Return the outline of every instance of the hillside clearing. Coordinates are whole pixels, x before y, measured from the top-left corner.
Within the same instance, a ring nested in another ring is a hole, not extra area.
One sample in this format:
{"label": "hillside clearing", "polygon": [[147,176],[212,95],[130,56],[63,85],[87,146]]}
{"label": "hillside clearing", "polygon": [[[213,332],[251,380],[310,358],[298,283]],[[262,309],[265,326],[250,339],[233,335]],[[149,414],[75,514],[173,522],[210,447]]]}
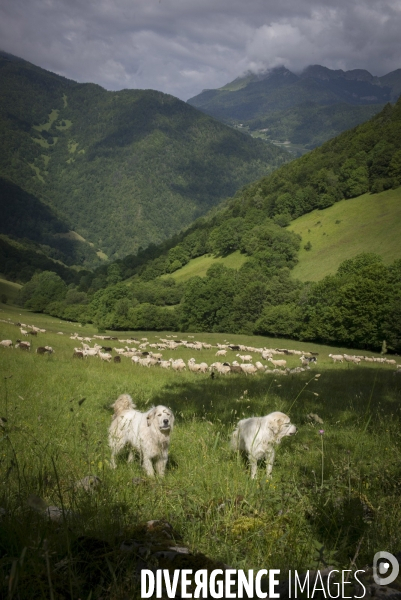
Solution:
{"label": "hillside clearing", "polygon": [[225,267],[230,268],[238,269],[247,261],[247,256],[237,251],[225,257],[215,257],[210,255],[206,255],[193,259],[183,267],[171,274],[162,275],[162,278],[173,277],[176,281],[178,283],[184,282],[193,277],[197,276],[202,277],[206,276],[207,271],[213,264],[223,264]]}
{"label": "hillside clearing", "polygon": [[17,296],[19,291],[22,286],[20,284],[6,280],[7,279],[0,278],[0,299],[3,294],[7,296],[8,302],[13,302]]}
{"label": "hillside clearing", "polygon": [[[336,272],[341,262],[364,252],[370,252],[378,254],[382,257],[385,264],[389,264],[395,260],[401,258],[400,234],[401,230],[401,188],[376,194],[367,194],[348,200],[343,200],[324,210],[315,210],[298,218],[290,224],[289,229],[302,236],[301,250],[299,252],[299,262],[292,272],[293,277],[305,281],[317,281],[328,275]],[[310,241],[311,249],[306,251],[304,247]]]}

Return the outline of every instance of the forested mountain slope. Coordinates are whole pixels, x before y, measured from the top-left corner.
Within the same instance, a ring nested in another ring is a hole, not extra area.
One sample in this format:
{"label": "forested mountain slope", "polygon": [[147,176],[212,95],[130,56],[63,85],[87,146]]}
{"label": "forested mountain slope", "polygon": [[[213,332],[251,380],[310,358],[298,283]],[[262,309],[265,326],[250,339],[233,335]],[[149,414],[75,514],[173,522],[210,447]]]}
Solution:
{"label": "forested mountain slope", "polygon": [[356,69],[351,71],[333,70],[317,65],[306,68],[299,76],[284,67],[279,67],[258,75],[250,73],[217,90],[205,90],[200,94],[188,100],[190,104],[227,123],[249,127],[251,133],[271,140],[290,141],[310,149],[319,145],[328,139],[367,120],[380,110],[386,102],[395,102],[401,93],[401,68],[382,77],[372,76],[368,71]]}
{"label": "forested mountain slope", "polygon": [[[21,291],[21,301],[28,308],[45,311],[59,317],[98,324],[99,329],[141,329],[257,333],[381,350],[384,339],[389,350],[401,352],[401,261],[398,253],[401,171],[401,99],[393,107],[390,103],[370,121],[351,130],[239,191],[234,197],[195,222],[191,227],[158,246],[153,246],[83,276],[76,288],[67,288],[55,274],[36,275]],[[341,264],[330,265],[319,281],[300,280],[292,276],[301,252],[323,251],[322,239],[324,232],[332,241],[338,233],[353,240],[348,254],[342,247]],[[296,226],[296,218],[310,214],[314,221],[307,229],[317,229],[313,236]],[[346,228],[340,222],[347,218],[347,199],[358,198],[359,214],[350,208]],[[326,219],[328,207],[341,209],[341,219]],[[380,236],[381,244],[362,239],[364,235]],[[46,289],[56,290],[57,298],[46,299]],[[325,221],[320,234],[320,221]],[[212,256],[226,260],[212,260]]]}
{"label": "forested mountain slope", "polygon": [[[78,84],[9,55],[0,52],[0,176],[11,182],[54,211],[62,221],[109,257],[122,256],[154,242],[159,242],[186,226],[247,183],[258,178],[289,159],[288,154],[272,146],[267,146],[227,127],[171,96],[151,90],[128,90],[109,92],[94,84]],[[85,264],[94,264],[89,251]],[[7,204],[7,196],[1,195],[0,201]]]}

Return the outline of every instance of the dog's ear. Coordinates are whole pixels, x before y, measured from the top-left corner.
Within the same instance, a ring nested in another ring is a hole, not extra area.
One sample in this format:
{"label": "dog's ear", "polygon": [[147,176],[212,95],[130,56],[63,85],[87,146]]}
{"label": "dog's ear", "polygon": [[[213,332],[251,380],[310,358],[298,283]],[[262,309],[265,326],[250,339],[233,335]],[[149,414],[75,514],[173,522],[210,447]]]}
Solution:
{"label": "dog's ear", "polygon": [[156,414],[156,410],[154,407],[149,413],[147,416],[147,423],[148,427],[150,426]]}

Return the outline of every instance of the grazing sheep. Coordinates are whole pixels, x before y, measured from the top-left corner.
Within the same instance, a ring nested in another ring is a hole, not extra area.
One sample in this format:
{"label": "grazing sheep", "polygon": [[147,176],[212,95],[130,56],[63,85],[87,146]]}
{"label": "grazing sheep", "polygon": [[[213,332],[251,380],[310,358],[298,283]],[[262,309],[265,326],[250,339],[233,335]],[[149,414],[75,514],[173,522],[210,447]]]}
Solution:
{"label": "grazing sheep", "polygon": [[113,361],[115,363],[121,363],[121,358],[118,354],[117,356],[114,356]]}
{"label": "grazing sheep", "polygon": [[247,363],[243,363],[239,366],[246,375],[250,374],[254,374],[257,373],[258,369],[252,364]]}
{"label": "grazing sheep", "polygon": [[233,373],[242,374],[244,372],[240,365],[234,365],[234,364],[230,366],[230,372]]}
{"label": "grazing sheep", "polygon": [[186,370],[186,365],[183,359],[179,359],[175,360],[171,358],[169,360],[171,363],[173,370],[178,371]]}
{"label": "grazing sheep", "polygon": [[285,369],[287,362],[286,364],[286,360],[275,360],[270,357],[268,360],[270,362],[276,367],[284,367]]}
{"label": "grazing sheep", "polygon": [[36,330],[32,330],[28,332],[28,334],[33,336],[37,336],[37,332]]}
{"label": "grazing sheep", "polygon": [[251,355],[244,355],[236,354],[242,361],[243,362],[249,362],[253,359]]}
{"label": "grazing sheep", "polygon": [[19,347],[21,350],[30,351],[31,346],[30,342],[28,342],[18,341],[15,346],[15,347]]}
{"label": "grazing sheep", "polygon": [[343,355],[336,355],[331,354],[327,355],[331,358],[332,358],[333,362],[336,363],[338,361],[342,363],[343,363]]}
{"label": "grazing sheep", "polygon": [[264,365],[258,361],[255,364],[255,366],[258,370],[265,371],[266,368],[265,365]]}
{"label": "grazing sheep", "polygon": [[13,347],[13,343],[12,340],[3,340],[1,341],[0,342],[0,346],[5,347]]}
{"label": "grazing sheep", "polygon": [[216,351],[215,357],[216,356],[225,356],[227,354],[227,350],[223,349]]}
{"label": "grazing sheep", "polygon": [[20,328],[20,331],[22,335],[27,336],[28,336],[28,331],[22,328]]}
{"label": "grazing sheep", "polygon": [[346,361],[347,362],[351,362],[358,365],[360,363],[361,359],[351,355],[343,354],[344,358]]}
{"label": "grazing sheep", "polygon": [[170,369],[171,365],[170,361],[164,360],[159,360],[158,363],[160,367],[166,369]]}
{"label": "grazing sheep", "polygon": [[84,358],[84,355],[82,351],[78,350],[74,350],[73,356],[72,356],[73,358],[82,359]]}
{"label": "grazing sheep", "polygon": [[111,361],[112,357],[112,355],[108,353],[104,353],[100,351],[98,353],[99,358],[104,361],[109,362]]}
{"label": "grazing sheep", "polygon": [[46,347],[39,347],[36,349],[36,353],[42,355],[47,354],[51,354],[53,353],[53,349],[49,346],[44,346]]}

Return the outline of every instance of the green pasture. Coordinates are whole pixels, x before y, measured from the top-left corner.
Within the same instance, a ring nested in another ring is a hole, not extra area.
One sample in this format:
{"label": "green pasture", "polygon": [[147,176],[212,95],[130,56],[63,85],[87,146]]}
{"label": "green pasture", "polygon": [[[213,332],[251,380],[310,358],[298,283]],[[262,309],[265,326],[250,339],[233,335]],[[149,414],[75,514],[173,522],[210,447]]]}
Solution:
{"label": "green pasture", "polygon": [[[298,263],[292,272],[293,277],[305,281],[317,281],[330,274],[334,274],[341,262],[363,252],[373,252],[383,257],[384,263],[388,264],[401,257],[400,231],[401,227],[401,188],[376,194],[365,194],[356,198],[341,201],[324,210],[315,210],[300,217],[290,224],[289,229],[301,235],[302,240]],[[311,249],[306,251],[304,247],[310,241]]]}
{"label": "green pasture", "polygon": [[14,302],[18,294],[19,289],[22,287],[21,285],[7,280],[0,277],[0,302],[3,295],[7,296],[7,302]]}
{"label": "green pasture", "polygon": [[225,257],[215,257],[211,255],[206,255],[190,260],[185,266],[171,274],[161,276],[164,277],[173,277],[177,283],[185,282],[192,277],[197,276],[202,277],[206,276],[207,271],[213,264],[220,263],[229,268],[239,269],[242,265],[247,260],[247,256],[236,251]]}
{"label": "green pasture", "polygon": [[[2,527],[0,531],[0,587],[6,594],[11,569],[14,573],[13,594],[19,598],[49,598],[49,577],[55,598],[135,597],[132,575],[118,550],[122,540],[129,539],[137,525],[151,519],[166,519],[182,537],[180,543],[237,569],[313,569],[325,562],[340,569],[365,568],[378,550],[398,551],[401,546],[400,520],[401,516],[401,376],[395,375],[395,366],[376,364],[332,364],[328,353],[343,353],[344,349],[279,339],[223,334],[193,334],[195,340],[316,351],[319,363],[308,372],[287,376],[268,373],[210,378],[210,374],[178,373],[135,365],[123,356],[121,364],[105,363],[96,358],[72,359],[73,348],[81,344],[68,337],[74,331],[90,337],[96,330],[2,304],[0,315],[0,339],[15,339],[21,335],[15,321],[46,328],[46,333],[28,337],[33,346],[31,352],[0,347],[2,431],[0,453]],[[115,470],[110,470],[107,434],[112,410],[109,405],[123,392],[131,394],[140,411],[161,403],[172,408],[176,418],[167,473],[163,480],[146,480],[137,460],[129,465],[122,455]],[[229,436],[238,419],[275,411],[284,410],[298,427],[298,434],[279,445],[271,478],[260,464],[256,481],[251,481],[245,460],[229,451]],[[75,544],[82,536],[104,540],[114,549],[107,555],[113,577],[79,578],[79,565],[73,559]],[[33,495],[50,505],[62,507],[66,517],[57,527],[31,508]],[[217,348],[199,352],[182,348],[163,352],[163,356],[213,363]],[[76,491],[73,483],[90,473],[102,479],[100,490],[92,495]],[[147,337],[150,344],[173,333],[159,332],[113,332],[119,339]],[[37,355],[34,350],[38,345],[52,345],[53,355]],[[299,365],[299,357],[285,357],[289,366]],[[122,342],[107,340],[104,345],[121,348]],[[309,412],[319,416],[324,422],[308,421]],[[237,353],[229,350],[227,358],[231,363]],[[44,539],[50,563],[45,563]]]}

